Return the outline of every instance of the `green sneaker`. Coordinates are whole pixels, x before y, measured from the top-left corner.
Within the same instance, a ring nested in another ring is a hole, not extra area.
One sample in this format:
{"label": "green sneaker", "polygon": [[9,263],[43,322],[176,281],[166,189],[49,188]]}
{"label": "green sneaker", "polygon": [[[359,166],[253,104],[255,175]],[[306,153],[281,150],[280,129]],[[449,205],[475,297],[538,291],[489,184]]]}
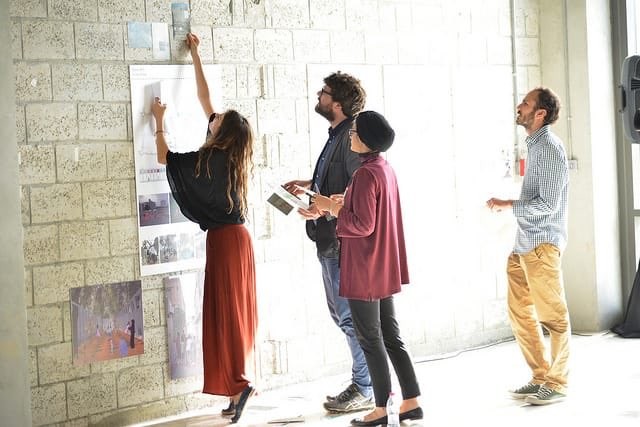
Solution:
{"label": "green sneaker", "polygon": [[541,386],[540,384],[529,383],[519,388],[514,390],[510,390],[509,392],[513,398],[518,399],[524,399],[530,396],[535,396],[538,392]]}
{"label": "green sneaker", "polygon": [[554,403],[559,402],[565,399],[566,395],[543,385],[541,385],[538,391],[535,395],[526,397],[524,402],[534,405],[545,405]]}

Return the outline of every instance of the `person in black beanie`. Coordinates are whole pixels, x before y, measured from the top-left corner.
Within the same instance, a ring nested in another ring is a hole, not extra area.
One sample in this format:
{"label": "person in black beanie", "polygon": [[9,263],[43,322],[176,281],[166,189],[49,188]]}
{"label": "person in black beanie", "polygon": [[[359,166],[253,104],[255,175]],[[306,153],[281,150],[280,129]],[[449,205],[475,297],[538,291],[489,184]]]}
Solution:
{"label": "person in black beanie", "polygon": [[311,199],[317,208],[337,218],[337,234],[341,242],[340,265],[340,295],[348,299],[357,336],[365,355],[371,378],[376,407],[363,417],[351,420],[351,424],[357,426],[373,426],[387,423],[386,403],[392,390],[387,355],[391,361],[398,378],[402,394],[402,402],[400,406],[400,421],[422,419],[423,413],[418,401],[420,391],[410,355],[401,337],[395,314],[393,295],[401,291],[401,285],[409,283],[409,278],[399,194],[395,172],[386,160],[379,154],[391,148],[395,138],[395,132],[383,115],[373,111],[364,111],[357,115],[350,131],[351,139],[351,150],[359,154],[363,164],[354,174],[351,182],[344,193],[327,197],[318,194]]}
{"label": "person in black beanie", "polygon": [[[284,189],[298,196],[302,196],[307,190],[327,196],[344,192],[354,173],[361,164],[358,154],[350,150],[351,140],[349,134],[354,118],[364,107],[366,100],[366,93],[359,80],[353,76],[339,71],[324,77],[324,85],[317,93],[316,113],[326,119],[329,124],[328,137],[317,160],[311,179],[305,180],[292,180],[283,185]],[[308,237],[315,242],[317,256],[320,264],[328,311],[333,321],[345,336],[351,355],[352,360],[350,384],[342,391],[336,394],[327,395],[323,406],[327,411],[341,413],[368,410],[374,408],[372,387],[365,356],[356,336],[348,300],[339,295],[340,285],[340,243],[336,234],[336,218],[316,210],[312,203],[308,210],[300,208],[297,212],[306,220],[305,227]]]}

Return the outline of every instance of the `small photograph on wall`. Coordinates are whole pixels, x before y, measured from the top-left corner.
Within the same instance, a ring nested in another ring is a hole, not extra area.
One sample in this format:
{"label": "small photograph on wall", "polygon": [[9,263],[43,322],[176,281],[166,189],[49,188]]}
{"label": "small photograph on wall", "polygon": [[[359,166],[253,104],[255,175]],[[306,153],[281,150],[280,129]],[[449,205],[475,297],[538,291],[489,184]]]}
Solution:
{"label": "small photograph on wall", "polygon": [[143,227],[153,225],[169,224],[170,220],[169,207],[169,197],[168,193],[163,193],[161,194],[157,194],[143,195],[139,196],[138,205],[140,226]]}
{"label": "small photograph on wall", "polygon": [[171,223],[187,222],[189,221],[182,213],[176,201],[172,194],[170,194],[170,213]]}
{"label": "small photograph on wall", "polygon": [[73,363],[77,365],[144,354],[144,344],[143,314],[141,280],[101,285],[70,288]]}
{"label": "small photograph on wall", "polygon": [[203,371],[202,358],[202,307],[204,271],[200,270],[197,272],[187,273],[176,276],[164,278],[165,294],[165,301],[167,332],[170,374],[172,380],[189,376],[201,375]]}

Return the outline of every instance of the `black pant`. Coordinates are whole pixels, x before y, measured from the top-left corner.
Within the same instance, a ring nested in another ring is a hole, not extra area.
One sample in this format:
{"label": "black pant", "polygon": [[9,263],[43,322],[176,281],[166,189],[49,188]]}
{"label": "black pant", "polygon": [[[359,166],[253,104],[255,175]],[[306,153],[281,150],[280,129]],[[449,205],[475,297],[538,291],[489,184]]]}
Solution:
{"label": "black pant", "polygon": [[391,391],[391,381],[387,356],[389,357],[396,373],[401,388],[403,400],[418,397],[420,392],[410,355],[401,339],[393,302],[393,296],[381,300],[367,301],[349,299],[349,304],[351,309],[353,325],[367,362],[372,383],[376,407],[384,407]]}

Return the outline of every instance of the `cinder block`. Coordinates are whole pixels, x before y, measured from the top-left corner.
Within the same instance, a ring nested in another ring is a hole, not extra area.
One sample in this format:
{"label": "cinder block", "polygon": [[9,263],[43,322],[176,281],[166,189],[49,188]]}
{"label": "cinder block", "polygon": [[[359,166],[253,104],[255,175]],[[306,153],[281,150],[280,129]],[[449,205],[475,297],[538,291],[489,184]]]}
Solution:
{"label": "cinder block", "polygon": [[[148,0],[145,2],[146,8],[146,22],[159,22],[168,23],[172,21],[171,10],[170,6],[168,6],[168,3],[162,0]],[[192,10],[192,16],[193,14],[193,8]]]}
{"label": "cinder block", "polygon": [[456,28],[455,26],[449,27],[450,23],[448,13],[445,9],[447,5],[447,3],[451,5],[454,2],[428,2],[430,3],[413,2],[411,5],[411,18],[412,26],[413,30],[426,31],[431,34],[444,34]]}
{"label": "cinder block", "polygon": [[53,141],[72,140],[76,138],[78,134],[77,112],[75,104],[69,103],[48,103],[46,104],[28,104],[26,107],[26,121],[27,137],[29,142]]}
{"label": "cinder block", "polygon": [[127,140],[127,110],[125,104],[89,103],[83,103],[78,105],[79,127],[79,136],[81,139],[94,140]]}
{"label": "cinder block", "polygon": [[148,327],[145,324],[144,337],[144,354],[140,356],[140,363],[146,365],[164,363],[168,358],[168,354],[166,336],[166,329],[164,326],[154,327]]}
{"label": "cinder block", "polygon": [[258,118],[258,131],[260,134],[281,133],[295,133],[296,129],[295,116],[296,118],[295,104],[294,100],[268,99],[257,100]]}
{"label": "cinder block", "polygon": [[40,20],[38,21],[26,21],[22,23],[23,58],[28,59],[74,59],[75,55],[73,36],[73,24],[59,21],[48,21]]}
{"label": "cinder block", "polygon": [[365,36],[365,56],[367,64],[398,64],[398,43],[395,33],[367,33]]}
{"label": "cinder block", "polygon": [[293,61],[293,44],[292,35],[289,30],[260,29],[255,31],[255,60],[260,63],[286,63]]}
{"label": "cinder block", "polygon": [[57,161],[56,165],[58,181],[64,182],[85,181],[103,179],[107,178],[105,145],[100,143],[92,144],[68,145],[56,145],[56,157]]}
{"label": "cinder block", "polygon": [[119,180],[115,181],[87,182],[82,184],[83,190],[83,207],[85,219],[92,219],[127,216],[131,216],[130,191],[130,182],[127,180]]}
{"label": "cinder block", "polygon": [[137,255],[137,247],[138,243],[137,232],[137,217],[131,217],[129,218],[115,219],[109,221],[110,239],[110,246],[111,254],[114,255],[133,254]]}
{"label": "cinder block", "polygon": [[26,143],[26,135],[25,112],[25,107],[21,105],[16,105],[15,115],[16,125],[16,143],[19,145]]}
{"label": "cinder block", "polygon": [[24,275],[25,297],[25,303],[27,307],[33,307],[33,277],[31,268],[24,268]]}
{"label": "cinder block", "polygon": [[57,305],[49,305],[47,306],[34,307],[27,310],[28,346],[34,346],[53,343],[58,343],[62,341],[62,327],[61,308]]}
{"label": "cinder block", "polygon": [[98,10],[96,6],[96,1],[79,1],[57,0],[48,0],[49,17],[56,20],[63,19],[69,22],[75,21],[94,22],[98,20]]}
{"label": "cinder block", "polygon": [[42,346],[38,348],[38,358],[39,382],[41,385],[65,381],[90,375],[90,364],[80,365],[74,365],[72,362],[72,346],[71,342],[65,342],[48,346]]}
{"label": "cinder block", "polygon": [[[354,32],[341,31],[337,32],[332,32],[330,36],[331,52],[331,62],[336,63],[361,64],[365,62],[365,45],[364,34],[361,32]],[[349,40],[349,43],[345,43],[345,40]]]}
{"label": "cinder block", "polygon": [[134,262],[136,258],[132,256],[114,257],[95,259],[86,261],[86,285],[119,283],[134,279]]}
{"label": "cinder block", "polygon": [[129,69],[127,65],[115,64],[106,64],[102,66],[102,78],[104,98],[105,101],[113,101],[126,102],[130,101]]}
{"label": "cinder block", "polygon": [[100,65],[95,64],[52,64],[53,88],[53,98],[57,101],[96,101],[103,99],[102,90],[102,77]]}
{"label": "cinder block", "polygon": [[293,56],[295,62],[304,63],[314,62],[315,63],[324,63],[330,61],[330,36],[328,31],[318,30],[292,30],[293,42]]}
{"label": "cinder block", "polygon": [[19,167],[20,175],[20,180],[21,184],[43,184],[55,182],[55,176],[54,153],[52,145],[19,145],[20,163]]}
{"label": "cinder block", "polygon": [[122,143],[112,143],[106,144],[107,177],[112,179],[121,178],[134,178],[135,174],[134,165],[133,143],[128,142]]}
{"label": "cinder block", "polygon": [[254,31],[249,29],[221,28],[213,28],[213,52],[215,61],[221,63],[233,63],[254,62],[254,50],[253,37]]}
{"label": "cinder block", "polygon": [[273,67],[273,74],[275,90],[275,96],[280,99],[293,98],[304,98],[307,96],[306,67],[303,65],[277,65]]}
{"label": "cinder block", "polygon": [[[145,21],[144,0],[98,0],[98,15],[101,22],[126,24],[129,21]],[[168,4],[166,7],[170,7]]]}
{"label": "cinder block", "polygon": [[161,320],[164,319],[164,312],[161,312],[161,308],[162,292],[158,289],[156,290],[145,290],[143,293],[143,320],[145,328],[155,326],[161,325]]}
{"label": "cinder block", "polygon": [[539,38],[516,38],[516,59],[517,63],[521,66],[528,66],[539,65],[540,61],[538,43],[539,45]]}
{"label": "cinder block", "polygon": [[16,97],[16,101],[48,101],[52,99],[52,94],[51,73],[49,68],[49,64],[43,63],[31,63],[20,61],[15,63]]}
{"label": "cinder block", "polygon": [[11,45],[12,59],[17,60],[22,59],[23,56],[22,51],[21,22],[11,22]]}
{"label": "cinder block", "polygon": [[67,407],[65,383],[59,383],[47,386],[37,387],[31,388],[31,406],[32,422],[33,426],[37,426],[65,421],[67,418]]}
{"label": "cinder block", "polygon": [[109,242],[108,221],[87,221],[81,222],[60,223],[60,250],[61,254],[60,259],[65,261],[105,257],[109,255]]}
{"label": "cinder block", "polygon": [[67,301],[62,303],[63,319],[63,341],[68,342],[72,342],[71,314],[70,304],[69,301]]}
{"label": "cinder block", "polygon": [[343,2],[320,0],[310,0],[309,3],[310,13],[310,24],[311,28],[319,29],[342,30],[346,29],[346,19],[344,6]]}
{"label": "cinder block", "polygon": [[[201,0],[192,4],[191,9],[192,23],[198,25],[204,25],[216,27],[227,27],[233,24],[232,13],[229,2],[223,2],[216,0]],[[253,2],[243,2],[245,7],[251,7]]]}
{"label": "cinder block", "polygon": [[31,223],[30,200],[30,186],[20,186],[21,204],[21,208],[22,224],[26,226]]}
{"label": "cinder block", "polygon": [[410,24],[406,27],[402,27],[397,24],[398,20],[396,16],[396,8],[411,6],[408,4],[395,4],[379,3],[379,25],[382,31],[387,31],[394,32],[400,29],[407,29],[411,28]]}
{"label": "cinder block", "polygon": [[161,365],[152,365],[133,368],[120,373],[117,379],[118,401],[121,407],[125,407],[134,406],[164,398],[164,387],[162,369]]}
{"label": "cinder block", "polygon": [[367,32],[376,33],[380,28],[379,13],[378,4],[381,3],[376,0],[351,0],[345,3],[346,29],[354,31],[361,31],[365,28]]}
{"label": "cinder block", "polygon": [[84,268],[81,263],[74,262],[70,263],[62,263],[38,267],[33,268],[34,301],[36,305],[50,304],[69,300],[69,289],[84,286]]}
{"label": "cinder block", "polygon": [[33,226],[24,227],[24,257],[25,265],[45,264],[59,261],[60,257],[58,247],[58,226],[54,224],[53,225]]}
{"label": "cinder block", "polygon": [[395,3],[394,6],[395,15],[394,13],[396,28],[401,31],[408,31],[416,29],[413,24],[413,5],[406,3]]}
{"label": "cinder block", "polygon": [[76,38],[76,50],[78,59],[107,60],[118,60],[122,61],[124,58],[124,51],[123,30],[124,26],[112,24],[77,23],[75,28]]}
{"label": "cinder block", "polygon": [[69,418],[75,418],[103,412],[115,409],[117,405],[116,379],[114,374],[107,374],[103,375],[92,375],[91,377],[67,382],[68,395]]}
{"label": "cinder block", "polygon": [[422,37],[421,33],[415,32],[401,32],[397,34],[398,40],[398,60],[399,64],[429,64],[429,52]]}
{"label": "cinder block", "polygon": [[296,0],[278,0],[277,2],[273,1],[267,3],[266,10],[266,21],[268,27],[277,28],[308,28],[310,24],[309,19],[309,13],[308,2]]}
{"label": "cinder block", "polygon": [[[130,368],[138,366],[139,362],[139,357],[126,357],[114,359],[103,361],[99,363],[95,363],[91,365],[91,370],[92,374],[111,373],[116,373],[130,369]],[[126,326],[126,322],[122,327],[124,328]]]}
{"label": "cinder block", "polygon": [[36,186],[31,188],[31,219],[32,223],[46,223],[71,220],[78,220],[82,218],[82,208],[81,189],[80,184],[56,184],[44,187]]}
{"label": "cinder block", "polygon": [[30,377],[30,385],[32,388],[38,386],[37,358],[37,351],[36,347],[34,347],[29,349],[29,355]]}
{"label": "cinder block", "polygon": [[[43,18],[47,16],[47,6],[46,1],[42,0],[9,0],[10,10],[10,16],[15,17],[32,17]],[[5,5],[6,8],[6,2]]]}

